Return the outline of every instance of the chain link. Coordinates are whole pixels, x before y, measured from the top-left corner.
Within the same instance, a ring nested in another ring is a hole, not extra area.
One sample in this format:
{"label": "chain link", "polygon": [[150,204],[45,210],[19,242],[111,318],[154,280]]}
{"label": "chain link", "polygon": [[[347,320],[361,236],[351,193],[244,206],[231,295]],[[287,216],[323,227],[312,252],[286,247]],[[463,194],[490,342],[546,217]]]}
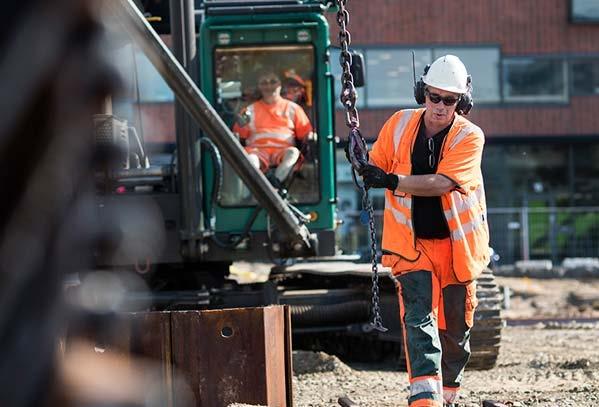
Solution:
{"label": "chain link", "polygon": [[379,278],[378,273],[378,265],[376,255],[377,251],[376,246],[376,231],[374,221],[374,210],[366,188],[364,188],[362,202],[363,208],[368,214],[369,230],[371,251],[372,283],[372,310],[373,320],[371,324],[374,329],[383,332],[388,330],[383,326],[380,314],[379,297],[379,286],[378,282]]}
{"label": "chain link", "polygon": [[339,26],[339,34],[338,36],[341,49],[339,60],[342,70],[341,80],[342,86],[340,96],[340,100],[346,111],[346,123],[348,127],[359,127],[359,119],[358,112],[356,108],[357,97],[357,92],[353,82],[353,76],[351,72],[352,56],[349,50],[351,43],[351,35],[347,28],[349,21],[349,13],[345,7],[348,0],[337,0],[338,7],[337,18],[337,22]]}
{"label": "chain link", "polygon": [[[341,48],[340,57],[339,61],[342,69],[341,81],[342,85],[340,100],[346,111],[346,125],[351,129],[359,127],[359,118],[356,106],[357,96],[357,92],[353,82],[353,76],[350,69],[352,61],[352,57],[348,47],[351,45],[351,36],[347,28],[349,21],[349,13],[346,8],[347,0],[336,0],[338,7],[337,18],[337,22],[339,26],[339,40]],[[368,189],[355,183],[362,191],[362,205],[363,209],[368,215],[368,221],[371,253],[372,273],[372,312],[373,320],[370,326],[373,329],[382,332],[388,331],[383,325],[380,313],[379,283],[376,242],[376,231],[374,221],[374,210],[368,194]],[[350,131],[350,137],[354,137],[359,136],[359,132]],[[355,173],[354,180],[356,180]]]}

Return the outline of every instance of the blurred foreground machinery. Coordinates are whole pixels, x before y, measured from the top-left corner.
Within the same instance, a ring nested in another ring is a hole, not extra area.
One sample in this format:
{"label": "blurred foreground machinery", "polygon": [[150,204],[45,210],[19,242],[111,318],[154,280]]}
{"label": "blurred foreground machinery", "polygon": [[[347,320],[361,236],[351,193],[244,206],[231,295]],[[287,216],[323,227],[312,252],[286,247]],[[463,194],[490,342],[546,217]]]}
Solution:
{"label": "blurred foreground machinery", "polygon": [[92,181],[93,131],[89,118],[100,108],[105,97],[116,89],[117,75],[101,53],[102,37],[94,2],[83,0],[66,0],[46,1],[24,0],[3,3],[3,12],[11,16],[0,26],[0,87],[3,97],[0,107],[0,177],[4,190],[0,203],[0,404],[13,407],[57,405],[65,406],[78,405],[67,394],[57,355],[57,340],[64,331],[68,317],[62,298],[62,286],[65,275],[78,271],[90,263],[90,253],[96,236],[95,231]]}

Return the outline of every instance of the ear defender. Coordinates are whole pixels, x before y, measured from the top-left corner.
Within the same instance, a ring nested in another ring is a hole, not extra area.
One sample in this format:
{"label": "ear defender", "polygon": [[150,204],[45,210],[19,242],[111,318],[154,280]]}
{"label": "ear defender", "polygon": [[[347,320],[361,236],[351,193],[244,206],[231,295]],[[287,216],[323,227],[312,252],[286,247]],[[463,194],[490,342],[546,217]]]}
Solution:
{"label": "ear defender", "polygon": [[474,102],[472,96],[472,80],[471,75],[467,75],[467,92],[461,95],[460,99],[457,104],[456,108],[456,112],[461,115],[467,115],[473,107]]}
{"label": "ear defender", "polygon": [[421,105],[425,103],[425,84],[423,81],[423,77],[426,76],[431,65],[427,64],[424,69],[424,73],[423,74],[417,82],[415,83],[414,88],[414,96],[417,103]]}

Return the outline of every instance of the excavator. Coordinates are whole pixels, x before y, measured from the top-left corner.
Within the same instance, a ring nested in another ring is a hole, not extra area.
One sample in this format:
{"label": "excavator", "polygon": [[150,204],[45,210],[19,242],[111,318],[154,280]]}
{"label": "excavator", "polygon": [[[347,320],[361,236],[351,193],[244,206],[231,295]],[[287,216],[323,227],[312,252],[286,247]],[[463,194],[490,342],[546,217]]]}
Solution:
{"label": "excavator", "polygon": [[[335,60],[326,13],[337,8],[332,0],[196,0],[150,1],[118,0],[109,3],[116,61],[122,64],[121,71],[135,83],[133,95],[116,96],[94,118],[96,146],[118,151],[113,165],[96,168],[97,212],[108,222],[117,222],[120,233],[112,247],[98,247],[95,254],[96,268],[106,270],[128,270],[143,278],[148,287],[143,304],[149,309],[212,309],[287,304],[291,308],[294,349],[320,350],[351,360],[378,361],[390,357],[402,362],[402,338],[396,288],[387,270],[381,270],[376,299],[386,331],[372,329],[372,267],[340,254],[335,242],[338,224],[335,152],[340,139],[335,126]],[[280,184],[251,164],[239,138],[230,129],[243,118],[243,109],[256,98],[257,75],[266,68],[280,76],[284,95],[302,107],[313,126],[313,135],[297,147],[302,154],[289,177]],[[469,368],[488,369],[496,365],[503,323],[500,314],[501,296],[490,269],[478,281],[479,304],[472,333],[472,356]],[[269,272],[260,280],[243,285],[231,278],[231,266],[238,261],[269,264]],[[353,53],[351,68],[357,86],[363,85],[363,61],[358,53]],[[130,295],[128,300],[133,308],[143,295]]]}

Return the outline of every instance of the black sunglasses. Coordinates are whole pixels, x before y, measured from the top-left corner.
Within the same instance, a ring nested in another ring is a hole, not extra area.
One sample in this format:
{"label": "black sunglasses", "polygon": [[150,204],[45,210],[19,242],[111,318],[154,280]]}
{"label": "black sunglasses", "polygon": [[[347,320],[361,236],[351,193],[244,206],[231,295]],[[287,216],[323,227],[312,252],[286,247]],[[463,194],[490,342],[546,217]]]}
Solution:
{"label": "black sunglasses", "polygon": [[280,81],[277,79],[272,78],[270,79],[264,79],[259,81],[259,84],[262,85],[268,85],[266,84],[274,85],[279,83]]}
{"label": "black sunglasses", "polygon": [[434,168],[435,163],[434,146],[434,139],[431,137],[427,139],[427,144],[429,151],[429,155],[428,159],[429,165],[431,169]]}
{"label": "black sunglasses", "polygon": [[434,104],[438,104],[441,100],[445,106],[452,106],[456,104],[459,100],[459,97],[449,96],[443,97],[440,95],[435,93],[431,93],[428,89],[425,89],[425,95],[427,95],[428,96],[430,101]]}

